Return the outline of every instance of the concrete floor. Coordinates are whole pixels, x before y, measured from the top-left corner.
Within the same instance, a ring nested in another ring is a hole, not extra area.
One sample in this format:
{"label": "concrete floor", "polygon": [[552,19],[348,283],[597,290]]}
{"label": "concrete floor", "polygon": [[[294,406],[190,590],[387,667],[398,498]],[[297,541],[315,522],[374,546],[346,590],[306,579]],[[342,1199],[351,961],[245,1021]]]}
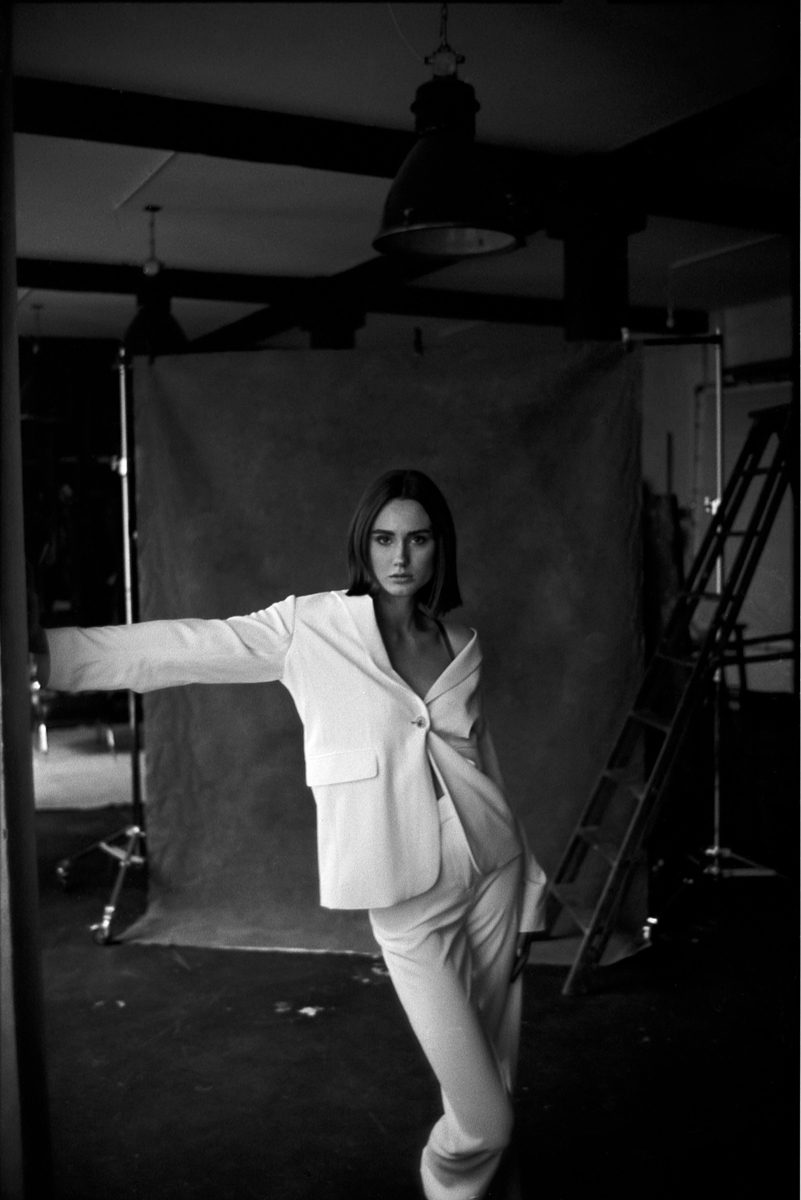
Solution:
{"label": "concrete floor", "polygon": [[[34,731],[32,756],[35,803],[37,809],[85,809],[127,805],[130,801],[132,789],[131,780],[130,736],[128,728],[123,724],[97,721],[92,723],[44,725],[44,732]],[[141,762],[144,769],[144,753]]]}
{"label": "concrete floor", "polygon": [[[56,861],[124,825],[126,810],[119,808],[38,811],[42,931],[55,1200],[405,1200],[418,1197],[417,1161],[427,1130],[438,1114],[438,1093],[378,959],[344,955],[287,954],[132,944],[97,946],[89,933],[108,896],[115,865],[103,855],[88,855],[65,892],[54,877]],[[591,996],[562,996],[563,967],[539,965],[527,968],[522,1059],[516,1107],[523,1197],[584,1200],[591,1194],[669,1200],[706,1193],[730,1199],[797,1196],[798,1155],[797,887],[774,878],[701,883],[679,898],[653,949],[600,972]],[[121,927],[145,906],[143,872],[126,883],[119,914]]]}

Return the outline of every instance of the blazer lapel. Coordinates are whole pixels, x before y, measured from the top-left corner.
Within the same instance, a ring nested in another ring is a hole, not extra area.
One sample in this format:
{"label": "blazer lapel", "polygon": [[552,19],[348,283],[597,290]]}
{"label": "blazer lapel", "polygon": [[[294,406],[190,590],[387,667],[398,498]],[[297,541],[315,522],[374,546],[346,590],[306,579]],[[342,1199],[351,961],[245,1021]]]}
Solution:
{"label": "blazer lapel", "polygon": [[471,674],[479,668],[481,663],[481,654],[476,631],[472,630],[471,638],[465,646],[448,665],[426,694],[424,702],[428,703],[462,682]]}
{"label": "blazer lapel", "polygon": [[379,670],[404,687],[409,688],[394,669],[389,659],[375,616],[372,597],[368,595],[349,596],[343,591],[335,594],[353,622],[370,659]]}
{"label": "blazer lapel", "polygon": [[[368,595],[348,596],[343,592],[333,593],[348,613],[372,662],[379,670],[408,691],[412,691],[408,685],[394,669],[390,661],[376,620],[372,598]],[[448,665],[426,694],[424,702],[428,702],[459,684],[480,666],[481,656],[477,635],[474,629],[470,640],[463,649]]]}

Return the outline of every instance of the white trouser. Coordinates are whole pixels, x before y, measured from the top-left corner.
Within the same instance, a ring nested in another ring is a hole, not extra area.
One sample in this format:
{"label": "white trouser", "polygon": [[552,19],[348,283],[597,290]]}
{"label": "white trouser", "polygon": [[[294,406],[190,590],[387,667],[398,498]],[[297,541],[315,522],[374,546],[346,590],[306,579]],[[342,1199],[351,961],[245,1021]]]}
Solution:
{"label": "white trouser", "polygon": [[391,907],[370,910],[371,923],[393,983],[415,1033],[441,1087],[444,1113],[432,1130],[421,1160],[422,1183],[427,1200],[473,1200],[484,1195],[511,1136],[513,1117],[511,1098],[519,1044],[521,981],[510,984],[519,921],[523,866],[522,855],[484,877],[477,871],[451,799],[446,795],[439,799],[443,859],[439,879],[430,891]]}

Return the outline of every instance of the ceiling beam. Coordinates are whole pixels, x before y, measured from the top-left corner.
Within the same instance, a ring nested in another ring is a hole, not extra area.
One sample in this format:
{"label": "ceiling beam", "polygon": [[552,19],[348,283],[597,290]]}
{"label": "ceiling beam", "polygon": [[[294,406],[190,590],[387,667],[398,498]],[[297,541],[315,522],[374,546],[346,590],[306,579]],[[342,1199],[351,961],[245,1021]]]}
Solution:
{"label": "ceiling beam", "polygon": [[798,223],[798,78],[780,75],[775,80],[646,136],[606,156],[610,166],[639,192],[650,215],[725,225],[796,236]]}
{"label": "ceiling beam", "polygon": [[[465,292],[408,286],[415,278],[415,269],[409,264],[381,257],[332,278],[239,275],[164,269],[164,281],[172,297],[260,304],[260,310],[192,342],[192,350],[248,348],[292,327],[304,326],[326,306],[357,314],[374,313],[536,325],[561,325],[565,315],[561,300]],[[45,290],[127,295],[135,293],[142,274],[140,266],[66,262],[25,258],[18,259],[17,286]],[[653,332],[664,329],[665,310],[635,306],[629,313],[629,327],[638,332]],[[681,310],[676,313],[677,329],[687,333],[704,332],[707,327],[707,314],[698,310]]]}
{"label": "ceiling beam", "polygon": [[[377,296],[364,296],[348,310],[346,297],[330,309],[341,323],[348,311],[353,315],[354,329],[363,324],[363,316],[368,313],[533,326],[565,327],[567,308],[563,300],[473,293],[457,293],[427,287],[419,289],[410,288]],[[219,352],[252,348],[291,328],[314,329],[323,325],[318,306],[308,310],[302,304],[296,307],[280,305],[276,310],[258,312],[194,340],[189,345],[189,352]],[[632,306],[626,310],[627,327],[634,333],[666,333],[666,310],[660,307]],[[705,333],[708,329],[708,313],[698,310],[675,310],[670,332],[679,336]],[[310,323],[316,318],[320,326]]]}
{"label": "ceiling beam", "polygon": [[[65,261],[22,257],[17,259],[17,287],[40,290],[123,295],[135,295],[142,279],[142,264],[117,264]],[[164,266],[162,275],[170,296],[190,299],[230,301],[265,305],[290,296],[297,281],[290,278],[176,269]]]}
{"label": "ceiling beam", "polygon": [[[601,159],[609,177],[617,177],[620,194],[631,194],[633,206],[651,214],[780,233],[795,231],[797,190],[794,175],[797,152],[797,89],[793,79],[784,77],[616,150],[584,158],[477,143],[477,154],[503,179],[518,201],[527,230],[543,229],[558,214],[566,193],[581,194],[585,160],[594,173]],[[207,155],[232,160],[282,164],[391,179],[416,140],[415,132],[348,122],[18,76],[14,81],[13,119],[16,132]]]}
{"label": "ceiling beam", "polygon": [[414,133],[317,118],[75,84],[20,77],[13,80],[14,130],[19,132],[205,155],[241,161],[288,164],[391,179],[415,140]]}
{"label": "ceiling beam", "polygon": [[[332,277],[301,277],[212,272],[163,267],[161,274],[167,293],[176,298],[213,300],[264,304],[291,303],[302,293],[331,284],[335,279],[341,287],[374,289],[397,286],[428,274],[445,264],[422,258],[411,259],[377,256]],[[17,259],[17,287],[31,289],[106,294],[136,294],[142,279],[142,264],[120,264],[81,262],[21,257]]]}
{"label": "ceiling beam", "polygon": [[[417,139],[409,121],[409,131],[329,119],[180,99],[72,83],[17,77],[13,85],[13,120],[15,132],[199,154],[240,161],[285,164],[392,180]],[[561,160],[559,155],[478,146],[478,153],[538,175],[555,170]]]}

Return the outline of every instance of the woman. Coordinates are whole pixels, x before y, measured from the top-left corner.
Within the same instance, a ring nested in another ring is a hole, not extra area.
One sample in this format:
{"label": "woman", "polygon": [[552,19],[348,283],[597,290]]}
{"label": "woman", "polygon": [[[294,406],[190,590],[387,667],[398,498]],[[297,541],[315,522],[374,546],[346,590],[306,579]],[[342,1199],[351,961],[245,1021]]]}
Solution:
{"label": "woman", "polygon": [[485,1195],[513,1130],[511,1098],[519,1037],[521,975],[531,933],[540,927],[545,878],[526,845],[524,832],[507,805],[493,747],[483,716],[480,683],[481,655],[475,630],[440,617],[461,604],[456,569],[456,538],[449,508],[436,485],[419,471],[395,469],[368,487],[351,522],[348,543],[350,589],[286,599],[254,614],[223,620],[150,621],[131,626],[49,631],[49,686],[58,690],[152,689],[183,684],[281,681],[292,695],[303,723],[306,779],[315,796],[321,903],[330,908],[366,908],[397,994],[442,1089],[443,1111],[421,1156],[421,1178],[427,1200],[471,1200]]}

